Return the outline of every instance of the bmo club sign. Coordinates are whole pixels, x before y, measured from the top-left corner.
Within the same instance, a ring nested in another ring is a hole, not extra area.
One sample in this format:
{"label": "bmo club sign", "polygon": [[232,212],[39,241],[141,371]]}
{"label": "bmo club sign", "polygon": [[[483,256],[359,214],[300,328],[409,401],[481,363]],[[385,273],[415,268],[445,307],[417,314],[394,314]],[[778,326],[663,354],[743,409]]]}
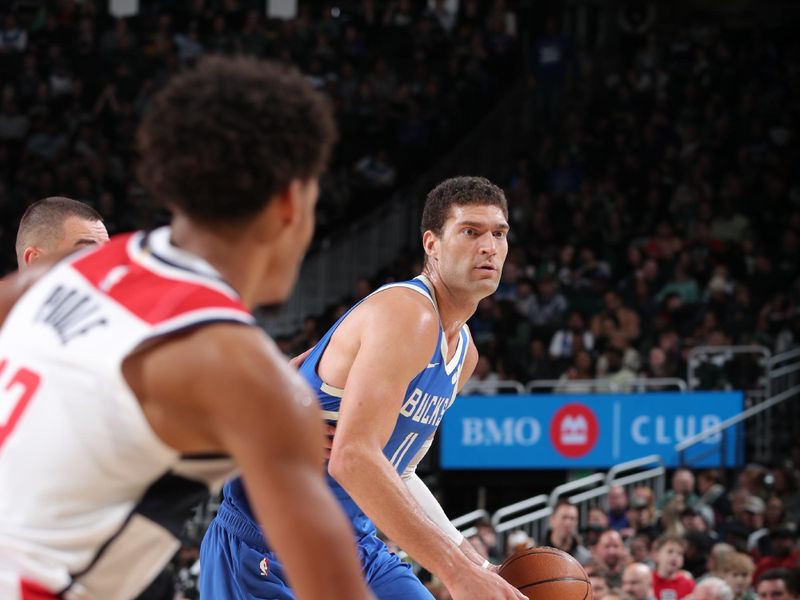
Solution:
{"label": "bmo club sign", "polygon": [[[676,444],[743,411],[743,395],[739,392],[670,393],[460,396],[446,414],[441,427],[441,466],[446,469],[605,468],[650,454],[661,454],[667,466],[678,466],[678,454],[673,450]],[[693,466],[720,466],[721,451],[725,454],[724,464],[729,467],[741,466],[741,459],[737,447],[737,426],[708,439],[689,451]]]}

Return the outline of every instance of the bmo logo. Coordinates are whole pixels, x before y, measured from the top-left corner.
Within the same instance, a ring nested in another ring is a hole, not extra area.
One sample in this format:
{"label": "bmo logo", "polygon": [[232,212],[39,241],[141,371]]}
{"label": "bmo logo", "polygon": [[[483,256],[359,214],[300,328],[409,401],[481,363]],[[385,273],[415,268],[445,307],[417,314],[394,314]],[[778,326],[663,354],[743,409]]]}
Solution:
{"label": "bmo logo", "polygon": [[555,414],[550,425],[550,436],[554,447],[558,453],[569,458],[578,458],[584,456],[593,449],[598,439],[599,429],[597,418],[594,412],[585,405],[577,403],[570,403],[560,408]]}

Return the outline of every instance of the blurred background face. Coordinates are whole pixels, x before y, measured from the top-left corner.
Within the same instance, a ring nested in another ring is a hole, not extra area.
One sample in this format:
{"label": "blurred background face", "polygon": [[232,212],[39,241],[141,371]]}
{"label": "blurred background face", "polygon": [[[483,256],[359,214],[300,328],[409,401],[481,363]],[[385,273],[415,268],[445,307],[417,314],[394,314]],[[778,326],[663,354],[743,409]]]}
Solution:
{"label": "blurred background face", "polygon": [[732,589],[737,599],[740,599],[749,588],[752,575],[752,571],[740,570],[735,570],[724,573],[723,577],[724,579]]}
{"label": "blurred background face", "polygon": [[622,590],[631,596],[632,600],[648,600],[651,593],[652,579],[652,575],[649,569],[643,565],[631,565],[625,569],[622,582]]}
{"label": "blurred background face", "polygon": [[571,506],[559,506],[551,518],[551,526],[555,535],[560,538],[573,536],[577,530],[578,524],[578,511],[577,507]]}
{"label": "blurred background face", "polygon": [[605,578],[601,576],[590,575],[589,577],[590,583],[592,587],[592,593],[594,598],[601,598],[609,592],[610,588],[609,588]]}
{"label": "blurred background face", "polygon": [[596,553],[599,560],[610,568],[614,569],[619,565],[625,554],[625,549],[620,535],[615,531],[606,531],[600,538],[596,547]]}

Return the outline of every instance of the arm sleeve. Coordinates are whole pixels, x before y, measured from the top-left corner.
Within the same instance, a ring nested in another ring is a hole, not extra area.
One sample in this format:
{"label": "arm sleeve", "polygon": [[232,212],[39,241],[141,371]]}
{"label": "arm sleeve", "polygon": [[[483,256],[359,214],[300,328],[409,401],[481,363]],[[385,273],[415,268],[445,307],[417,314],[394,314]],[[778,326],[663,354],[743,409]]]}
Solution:
{"label": "arm sleeve", "polygon": [[410,493],[426,514],[457,546],[463,542],[464,537],[452,524],[439,503],[425,484],[416,473],[416,467],[420,461],[426,454],[432,444],[433,438],[431,436],[409,463],[401,477]]}

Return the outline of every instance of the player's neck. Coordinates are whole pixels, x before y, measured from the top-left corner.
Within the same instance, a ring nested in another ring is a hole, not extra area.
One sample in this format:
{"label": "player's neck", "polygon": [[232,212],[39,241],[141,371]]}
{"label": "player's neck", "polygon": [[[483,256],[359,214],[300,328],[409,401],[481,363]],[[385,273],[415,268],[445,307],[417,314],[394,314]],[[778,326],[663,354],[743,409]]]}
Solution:
{"label": "player's neck", "polygon": [[271,258],[262,250],[257,257],[253,250],[253,246],[247,236],[240,230],[235,231],[223,226],[205,227],[177,214],[172,220],[170,242],[178,248],[191,253],[204,260],[215,269],[224,280],[239,294],[240,299],[245,306],[252,308],[264,300],[257,298],[257,289],[264,287],[263,276],[265,270],[262,265]]}
{"label": "player's neck", "polygon": [[432,286],[443,330],[448,339],[456,337],[467,320],[476,312],[478,300],[466,297],[463,293],[453,292],[436,272],[426,268],[422,273],[428,280]]}

